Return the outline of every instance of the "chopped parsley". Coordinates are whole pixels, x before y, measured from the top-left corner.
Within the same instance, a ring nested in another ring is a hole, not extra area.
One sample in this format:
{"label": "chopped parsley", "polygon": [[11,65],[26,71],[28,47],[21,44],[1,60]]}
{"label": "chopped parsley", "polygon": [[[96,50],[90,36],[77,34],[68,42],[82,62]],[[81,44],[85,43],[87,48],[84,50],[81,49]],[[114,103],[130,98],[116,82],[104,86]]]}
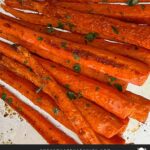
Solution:
{"label": "chopped parsley", "polygon": [[110,83],[112,83],[118,79],[116,78],[111,76],[109,77]]}
{"label": "chopped parsley", "polygon": [[7,94],[6,93],[2,93],[1,99],[5,101],[7,97]]}
{"label": "chopped parsley", "polygon": [[54,32],[54,27],[53,29],[52,24],[48,24],[47,26],[48,28],[47,32],[50,33]]}
{"label": "chopped parsley", "polygon": [[75,100],[77,97],[75,93],[71,91],[67,91],[67,95],[70,100]]}
{"label": "chopped parsley", "polygon": [[133,6],[137,4],[138,4],[139,0],[127,0],[127,5],[129,6]]}
{"label": "chopped parsley", "polygon": [[75,28],[75,25],[71,23],[67,23],[68,26],[71,31]]}
{"label": "chopped parsley", "polygon": [[81,68],[80,64],[76,64],[73,66],[73,70],[78,73],[81,72]]}
{"label": "chopped parsley", "polygon": [[116,83],[117,84],[114,84],[115,87],[118,91],[122,92],[123,90],[121,85]]}
{"label": "chopped parsley", "polygon": [[91,42],[98,37],[98,33],[92,32],[91,32],[85,35],[85,41],[87,42]]}
{"label": "chopped parsley", "polygon": [[73,56],[75,60],[79,60],[80,59],[79,55],[75,52],[73,52]]}
{"label": "chopped parsley", "polygon": [[42,41],[43,39],[43,37],[38,37],[37,40]]}
{"label": "chopped parsley", "polygon": [[59,109],[55,107],[54,109],[53,107],[53,111],[56,116],[58,114],[60,110]]}
{"label": "chopped parsley", "polygon": [[13,100],[12,98],[8,98],[7,101],[10,105],[11,104]]}
{"label": "chopped parsley", "polygon": [[57,27],[57,28],[62,29],[64,29],[64,24],[60,21],[59,20]]}
{"label": "chopped parsley", "polygon": [[67,48],[67,42],[61,42],[61,47],[65,49]]}
{"label": "chopped parsley", "polygon": [[119,33],[118,29],[114,26],[111,26],[112,30],[115,34],[119,34]]}

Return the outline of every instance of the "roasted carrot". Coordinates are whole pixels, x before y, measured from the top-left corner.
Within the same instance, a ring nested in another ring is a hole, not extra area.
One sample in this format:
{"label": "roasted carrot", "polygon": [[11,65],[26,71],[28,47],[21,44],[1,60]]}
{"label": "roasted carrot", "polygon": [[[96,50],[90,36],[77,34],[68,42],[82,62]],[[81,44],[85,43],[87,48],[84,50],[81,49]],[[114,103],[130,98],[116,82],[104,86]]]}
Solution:
{"label": "roasted carrot", "polygon": [[[62,8],[51,5],[41,9],[44,11],[38,10],[45,14],[49,15],[46,20],[46,16],[40,15],[36,15],[30,14],[23,16],[23,13],[19,13],[19,11],[12,11],[14,10],[7,7],[7,8],[4,9],[10,12],[16,16],[20,18],[28,19],[29,22],[33,20],[32,17],[34,18],[34,23],[43,25],[47,25],[49,21],[49,23],[56,27],[60,26],[66,29],[83,34],[95,33],[97,36],[95,37],[100,37],[112,40],[115,40],[124,42],[132,44],[143,47],[149,49],[150,49],[150,42],[148,36],[150,32],[150,27],[148,26],[144,26],[138,25],[131,23],[127,23],[116,19],[110,18],[104,16],[91,14],[82,13],[75,11]],[[69,20],[66,16],[68,16],[69,14]],[[40,2],[39,5],[41,6]]]}
{"label": "roasted carrot", "polygon": [[150,100],[147,99],[138,95],[134,94],[130,92],[125,92],[125,95],[128,96],[128,99],[133,102],[134,106],[134,110],[135,109],[131,115],[131,118],[133,118],[139,121],[144,123],[146,120],[150,111]]}
{"label": "roasted carrot", "polygon": [[[112,88],[108,87],[105,85],[95,81],[91,79],[89,79],[83,76],[68,70],[64,68],[59,66],[56,64],[49,61],[46,61],[42,59],[38,59],[38,60],[42,65],[43,67],[49,71],[51,71],[56,80],[60,83],[64,85],[62,86],[69,85],[69,86],[70,89],[77,93],[81,93],[83,97],[85,97],[90,100],[91,100],[104,108],[109,111],[111,110],[111,112],[118,116],[118,112],[124,109],[125,111],[125,106],[127,106],[127,109],[131,107],[129,102],[123,94]],[[120,110],[118,109],[119,107],[120,109]],[[111,101],[112,103],[109,102]],[[61,73],[61,77],[60,75]],[[116,107],[117,105],[117,109]],[[121,117],[120,115],[119,117]],[[112,105],[109,105],[110,104]]]}
{"label": "roasted carrot", "polygon": [[108,139],[104,137],[101,136],[101,141],[105,144],[125,144],[125,140],[118,136],[114,136],[113,138]]}
{"label": "roasted carrot", "polygon": [[[90,4],[74,3],[62,2],[58,2],[54,5],[61,7],[74,10],[77,11],[85,13],[101,15],[107,16],[112,18],[116,18],[121,20],[135,23],[146,24],[150,24],[150,14],[149,9],[150,11],[150,5],[147,4],[143,5],[145,4],[140,5],[136,5],[132,7],[130,7],[126,5],[120,5],[116,4],[112,5],[108,4]],[[138,12],[138,16],[137,14]]]}
{"label": "roasted carrot", "polygon": [[[109,2],[114,3],[119,2],[123,2],[127,3],[129,1],[127,0],[59,0],[58,3],[59,1],[66,2],[78,2],[87,3],[91,2],[100,3],[98,2],[107,3],[111,3]],[[150,0],[140,0],[137,2],[150,2]],[[47,0],[50,2],[51,2],[51,0]],[[134,3],[133,2],[133,4],[134,4]]]}
{"label": "roasted carrot", "polygon": [[[95,79],[103,83],[105,83],[110,86],[112,86],[119,90],[120,91],[125,91],[128,84],[127,83],[116,78],[102,73],[86,67],[82,66],[82,68],[81,73],[87,76]],[[19,38],[16,38],[7,34],[7,35],[3,33],[2,32],[0,36],[8,40],[10,40],[16,43],[18,43],[22,45],[28,49],[32,52],[37,54],[43,57],[47,58],[47,56],[49,56],[51,59],[51,60],[64,66],[70,69],[73,69],[74,63],[73,63],[69,60],[64,59],[57,56],[52,55],[54,54],[48,53],[49,54],[47,55],[48,54],[46,53],[41,53],[40,49],[35,46],[36,45],[31,45],[18,39]]]}
{"label": "roasted carrot", "polygon": [[[38,106],[42,109],[44,110],[61,123],[68,128],[72,130],[72,126],[71,125],[64,114],[55,103],[49,96],[41,91],[40,93],[36,93],[37,87],[36,87],[32,84],[26,80],[22,80],[21,78],[16,75],[15,75],[11,72],[1,67],[0,70],[0,78],[7,83],[12,86],[20,92],[31,100],[34,104]],[[57,109],[58,111],[60,113],[57,113]],[[14,82],[14,80],[16,81],[18,82]]]}
{"label": "roasted carrot", "polygon": [[[11,65],[16,65],[16,71],[18,74],[21,73],[23,77],[24,77],[32,82],[37,86],[39,87],[37,91],[38,93],[42,90],[49,95],[54,99],[56,103],[59,107],[66,115],[66,116],[70,122],[73,127],[75,131],[79,136],[83,142],[84,143],[100,143],[100,141],[97,137],[95,133],[90,127],[90,126],[87,122],[82,116],[81,114],[76,108],[67,96],[67,92],[66,94],[63,89],[59,86],[57,88],[57,85],[53,79],[51,75],[51,78],[49,75],[44,77],[43,79],[36,75],[27,68],[22,68],[23,66],[15,62]],[[4,60],[7,66],[8,64],[11,60],[4,56],[1,56],[1,61],[2,65]],[[53,88],[52,90],[49,84],[49,83],[43,83],[43,80],[50,81],[51,85]],[[9,67],[12,69],[13,67],[14,66]],[[22,70],[22,71],[20,70],[21,68]],[[43,73],[45,74],[44,71]],[[60,97],[61,94],[61,99]],[[59,100],[62,99],[61,101]],[[87,135],[88,133],[88,137]],[[24,72],[25,71],[27,72]]]}
{"label": "roasted carrot", "polygon": [[[73,68],[77,66],[79,66],[79,71],[83,69],[80,66],[85,66],[87,67],[101,72],[116,77],[125,81],[140,85],[146,80],[149,73],[149,68],[144,64],[140,62],[129,59],[119,55],[108,52],[104,50],[99,50],[95,48],[84,45],[79,44],[70,42],[69,41],[65,41],[55,37],[51,37],[47,35],[37,32],[31,30],[18,24],[14,23],[13,24],[11,23],[13,22],[2,19],[0,19],[1,28],[5,34],[9,34],[17,37],[23,41],[25,41],[30,44],[34,44],[37,43],[36,46],[37,47],[43,51],[46,51],[46,53],[51,53],[60,57],[64,58],[64,59],[72,61],[74,64]],[[80,59],[75,59],[74,57],[74,53],[80,57]],[[30,39],[26,38],[30,36]],[[47,57],[50,59],[48,55]],[[59,49],[59,54],[58,52]]]}
{"label": "roasted carrot", "polygon": [[[128,124],[128,122],[124,124],[124,122],[120,120],[111,114],[91,102],[88,101],[82,98],[78,99],[77,99],[74,101],[73,102],[76,106],[81,112],[87,120],[91,125],[95,131],[96,132],[106,137],[110,137],[109,138],[115,135],[121,131],[124,126]],[[0,69],[0,78],[8,84],[12,86],[27,97],[34,103],[39,106],[47,112],[49,112],[55,119],[59,121],[63,124],[67,126],[65,127],[71,128],[70,125],[67,120],[58,107],[54,102],[52,102],[51,98],[47,96],[42,92],[38,94],[35,93],[36,89],[37,89],[34,85],[30,83],[26,80],[19,77],[15,75],[11,72],[5,69],[1,68]],[[13,83],[14,78],[17,82],[17,85],[14,81]],[[43,108],[43,105],[47,105],[45,106]],[[27,91],[24,89],[28,89]],[[63,120],[66,119],[66,121]],[[46,109],[44,108],[47,107]],[[96,118],[95,116],[96,114]]]}
{"label": "roasted carrot", "polygon": [[[56,36],[56,37],[60,38],[74,42],[81,44],[87,44],[91,46],[93,46],[97,48],[107,50],[111,52],[116,53],[120,55],[125,56],[141,61],[146,64],[150,66],[150,55],[149,50],[139,47],[138,47],[134,45],[119,43],[115,43],[109,42],[103,39],[96,39],[92,42],[89,42],[87,43],[84,36],[78,34],[66,32],[62,32],[54,29],[54,28],[51,27],[49,28],[42,26],[33,24],[28,22],[22,21],[16,19],[5,15],[1,13],[0,12],[0,17],[16,22],[27,27],[37,31]],[[106,80],[104,79],[103,79],[104,81]],[[3,37],[6,38],[8,37]],[[8,34],[7,36],[9,36]],[[106,81],[108,81],[107,79]]]}
{"label": "roasted carrot", "polygon": [[[41,71],[42,77],[43,78],[51,76],[55,77],[58,81],[58,78],[60,82],[60,79],[62,84],[72,84],[71,86],[73,91],[82,92],[83,95],[90,100],[94,101],[95,102],[109,111],[110,111],[119,117],[123,119],[125,118],[131,113],[132,109],[132,105],[126,98],[123,94],[114,89],[107,86],[103,84],[98,83],[94,81],[91,83],[90,83],[92,80],[85,78],[80,75],[76,74],[78,75],[72,73],[73,77],[72,75],[70,78],[64,74],[62,79],[59,78],[56,76],[62,74],[57,72],[57,70],[55,70],[55,75],[53,70],[52,72],[50,67],[49,69],[49,64],[47,61],[46,66],[47,67],[43,66],[43,67],[49,71],[50,73],[51,74],[46,74],[45,76],[44,71]],[[19,47],[20,48],[18,52],[14,51],[9,45],[2,43],[0,45],[0,52],[7,56],[16,60],[24,64],[25,60],[27,62],[26,65],[28,66],[32,66],[31,59],[33,63],[35,59],[26,54],[23,48]],[[39,63],[35,65],[36,66],[32,69],[39,70],[41,69],[36,69],[40,67],[41,67],[41,65],[38,66]],[[96,90],[95,91],[96,87],[101,88],[102,88],[100,92]],[[22,56],[23,53],[25,53],[25,55],[26,56]],[[42,61],[42,65],[44,63],[45,65],[44,61]],[[80,82],[78,78],[81,78],[79,79],[83,82]],[[113,95],[112,93],[109,93],[113,91]],[[90,94],[89,92],[90,90]],[[91,93],[92,91],[92,95]]]}
{"label": "roasted carrot", "polygon": [[33,109],[28,105],[24,103],[15,96],[1,86],[0,87],[0,93],[1,99],[14,109],[16,111],[25,119],[39,132],[48,143],[53,144],[75,144],[75,142],[70,138],[58,129],[48,121],[41,115],[36,111]]}

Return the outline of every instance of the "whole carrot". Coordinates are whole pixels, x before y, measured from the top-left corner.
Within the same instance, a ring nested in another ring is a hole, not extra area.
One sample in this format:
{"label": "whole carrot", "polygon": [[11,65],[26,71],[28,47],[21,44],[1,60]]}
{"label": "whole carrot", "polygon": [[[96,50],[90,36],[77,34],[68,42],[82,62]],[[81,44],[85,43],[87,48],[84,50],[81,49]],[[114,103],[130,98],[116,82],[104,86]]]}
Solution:
{"label": "whole carrot", "polygon": [[[127,82],[129,82],[140,85],[144,82],[148,75],[149,71],[149,70],[146,65],[136,61],[108,52],[91,47],[83,45],[81,45],[67,41],[62,41],[62,40],[55,37],[51,37],[51,39],[44,34],[37,32],[33,31],[18,24],[2,19],[0,19],[1,29],[3,29],[3,32],[17,37],[23,41],[25,41],[30,44],[33,44],[37,43],[36,48],[37,46],[40,50],[41,49],[47,53],[51,53],[56,56],[61,57],[67,60],[74,62],[74,64],[73,68],[76,68],[76,64],[79,69],[79,72],[82,68],[81,69],[80,65],[85,66],[92,69],[105,73],[123,80]],[[76,54],[81,59],[76,59],[73,57],[75,52]],[[30,39],[26,38],[30,36]],[[28,35],[27,33],[28,30]],[[59,54],[58,52],[59,49]]]}
{"label": "whole carrot", "polygon": [[[150,24],[149,18],[150,20],[150,15],[149,8],[150,10],[150,5],[147,4],[143,5],[145,4],[140,5],[136,5],[132,7],[130,7],[126,5],[120,5],[116,4],[112,5],[108,4],[90,4],[74,3],[62,2],[58,2],[54,5],[65,8],[70,9],[81,12],[86,13],[100,15],[108,16],[109,17],[119,19],[125,21],[136,23],[145,24]],[[138,12],[138,16],[137,14]]]}
{"label": "whole carrot", "polygon": [[[36,87],[28,81],[19,77],[20,76],[15,75],[11,72],[5,69],[1,68],[0,69],[0,78],[8,84],[12,86],[28,98],[34,103],[39,106],[47,112],[48,112],[57,120],[67,127],[72,129],[71,126],[65,116],[64,116],[59,108],[55,103],[50,100],[52,99],[42,92],[38,94],[35,92],[37,88],[38,87]],[[81,112],[87,120],[91,125],[95,131],[96,132],[106,137],[110,137],[109,138],[115,135],[121,131],[124,126],[124,123],[113,115],[109,113],[100,107],[85,99],[81,98],[79,99],[77,99],[74,101],[73,102],[76,106]],[[15,79],[16,79],[17,83],[12,81]],[[44,97],[48,97],[47,99]],[[24,90],[27,89],[28,91]],[[128,123],[127,121],[126,126]],[[45,105],[44,107],[42,106]],[[47,107],[46,109],[44,108]],[[96,115],[97,117],[94,116]],[[65,120],[66,118],[66,121],[63,120]]]}
{"label": "whole carrot", "polygon": [[[22,41],[15,37],[7,34],[1,33],[1,35],[0,36],[6,39],[14,42],[22,45],[28,49],[32,52],[38,54],[38,55],[44,57],[42,58],[47,58],[48,55],[48,58],[51,58],[51,60],[64,66],[72,70],[75,70],[73,69],[74,63],[75,62],[71,62],[70,60],[67,60],[63,58],[56,56],[52,55],[54,54],[48,53],[46,51],[41,53],[41,49],[40,49],[34,45],[32,45]],[[103,83],[105,83],[109,85],[109,86],[113,86],[114,87],[120,91],[125,91],[127,86],[127,83],[116,78],[108,75],[106,74],[104,74],[95,70],[85,67],[81,65],[82,70],[81,70],[80,74],[81,73],[87,76],[95,79]],[[114,79],[113,81],[112,83],[112,79]]]}
{"label": "whole carrot", "polygon": [[[39,87],[36,92],[38,93],[42,90],[54,99],[56,103],[59,107],[66,115],[68,119],[73,127],[75,131],[79,136],[84,143],[100,143],[100,141],[97,137],[95,133],[90,127],[90,126],[87,122],[82,116],[81,114],[76,108],[67,96],[62,87],[61,87],[56,84],[55,85],[55,80],[53,80],[52,76],[47,75],[42,77],[43,78],[39,77],[39,76],[42,72],[44,76],[46,72],[45,73],[43,69],[41,73],[39,70],[39,75],[35,75],[33,72],[29,72],[32,70],[27,68],[22,68],[22,65],[19,64],[15,62],[9,67],[13,70],[13,68],[16,64],[15,70],[18,74],[22,73],[22,76],[29,80],[37,86]],[[4,56],[1,56],[1,64],[6,63],[6,65],[11,65],[11,64],[8,63],[12,61],[11,60]],[[35,61],[31,62],[30,65],[32,65],[33,70],[35,70],[34,66],[38,68],[40,65],[38,66],[31,63],[35,63]],[[26,54],[27,58],[29,57]],[[51,81],[52,82],[47,82],[47,81]],[[24,59],[23,57],[20,58]],[[31,57],[28,58],[31,59]],[[46,80],[45,81],[45,82],[42,81]],[[61,99],[60,97],[61,94]],[[62,99],[61,101],[59,100]],[[59,92],[59,96],[58,94]],[[87,135],[88,133],[88,137]],[[52,84],[49,84],[50,83]],[[51,89],[52,88],[54,89]]]}
{"label": "whole carrot", "polygon": [[33,109],[28,105],[24,103],[12,94],[7,90],[0,86],[0,93],[1,99],[14,109],[16,111],[38,131],[49,144],[75,144],[75,142],[70,138],[58,129],[48,121],[41,115],[36,111]]}
{"label": "whole carrot", "polygon": [[[103,39],[95,39],[94,41],[90,42],[86,42],[86,36],[80,35],[80,34],[65,32],[60,31],[56,30],[55,29],[51,27],[49,28],[42,26],[38,25],[23,21],[18,20],[14,18],[8,16],[1,13],[0,12],[0,17],[16,22],[27,27],[32,29],[33,30],[37,30],[35,31],[46,33],[46,34],[55,36],[62,39],[67,40],[81,44],[85,44],[96,47],[97,48],[106,50],[111,52],[116,53],[120,55],[128,57],[141,61],[146,64],[150,66],[150,55],[149,50],[139,47],[138,47],[134,45],[122,43],[115,43],[109,42]],[[10,35],[7,35],[3,37],[6,38]],[[107,82],[108,80],[108,79],[106,80]],[[104,80],[105,82],[105,79],[103,79]],[[12,40],[11,38],[10,40]],[[16,42],[15,40],[14,42]],[[100,81],[102,81],[101,79]],[[1,35],[2,37],[2,34]]]}
{"label": "whole carrot", "polygon": [[[101,37],[106,39],[115,40],[140,46],[145,48],[150,49],[150,42],[148,36],[150,32],[150,27],[148,26],[144,26],[138,25],[131,23],[127,23],[116,19],[110,18],[104,16],[91,14],[82,13],[75,11],[62,8],[51,5],[49,5],[44,8],[43,8],[42,12],[40,9],[38,10],[47,15],[49,14],[49,15],[46,20],[46,16],[41,15],[41,16],[37,15],[29,14],[25,18],[29,20],[28,21],[32,20],[29,18],[31,17],[35,18],[34,23],[43,25],[47,25],[49,21],[53,26],[62,28],[83,34],[94,33],[96,34],[96,37]],[[20,14],[8,8],[6,8],[7,10],[16,16],[23,18],[23,13],[21,14],[20,12]],[[41,5],[40,2],[39,5]],[[68,16],[70,17],[65,17]]]}
{"label": "whole carrot", "polygon": [[[71,85],[73,91],[82,92],[83,96],[95,102],[109,111],[110,111],[119,117],[124,119],[125,118],[131,113],[132,109],[131,103],[120,93],[118,91],[106,86],[107,85],[99,84],[93,81],[90,85],[90,82],[93,80],[87,79],[78,74],[76,75],[72,73],[72,75],[69,79],[68,77],[69,76],[65,74],[64,73],[63,78],[58,78],[58,75],[63,74],[59,72],[58,73],[56,69],[55,71],[55,75],[53,70],[52,72],[50,67],[49,69],[49,64],[47,61],[46,66],[42,66],[50,72],[50,74],[45,73],[44,69],[40,69],[43,68],[40,66],[44,63],[45,64],[43,60],[41,64],[35,62],[39,62],[31,56],[27,54],[28,52],[22,48],[20,47],[18,48],[18,52],[14,51],[9,45],[2,43],[0,45],[0,52],[7,56],[16,60],[24,64],[24,62],[27,62],[26,65],[32,67],[33,70],[39,74],[39,71],[37,70],[40,70],[40,76],[44,79],[47,77],[51,78],[51,76],[57,79],[61,80],[61,83],[66,84],[73,84],[73,86]],[[42,81],[41,81],[42,85],[40,87],[42,86],[44,89],[45,86],[46,88],[45,84],[48,85],[44,81],[44,88],[43,85]],[[97,90],[99,91],[95,90],[98,88],[102,88],[101,91]],[[80,77],[82,82],[81,82],[77,79]],[[113,90],[113,94],[109,92]],[[86,88],[88,90],[83,90]],[[64,72],[67,71],[66,69]],[[84,86],[85,84],[85,88]]]}
{"label": "whole carrot", "polygon": [[134,110],[131,115],[131,118],[133,118],[139,121],[144,123],[146,120],[150,111],[150,100],[147,99],[138,95],[132,93],[127,91],[126,93],[125,91],[125,95],[127,96],[129,100],[133,102],[134,106]]}

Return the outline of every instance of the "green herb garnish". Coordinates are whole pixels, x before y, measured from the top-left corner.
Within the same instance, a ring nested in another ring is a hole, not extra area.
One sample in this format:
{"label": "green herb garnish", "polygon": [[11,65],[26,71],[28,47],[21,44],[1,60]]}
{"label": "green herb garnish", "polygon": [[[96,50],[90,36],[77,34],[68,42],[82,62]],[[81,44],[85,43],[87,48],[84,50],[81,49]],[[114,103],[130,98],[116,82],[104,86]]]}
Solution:
{"label": "green herb garnish", "polygon": [[67,42],[61,42],[61,47],[65,49],[67,48]]}
{"label": "green herb garnish", "polygon": [[121,85],[116,83],[115,85],[114,83],[114,87],[119,91],[122,92],[123,90]]}
{"label": "green herb garnish", "polygon": [[81,67],[80,64],[76,64],[73,66],[73,70],[78,73],[81,71]]}
{"label": "green herb garnish", "polygon": [[7,94],[6,93],[2,93],[1,99],[5,101],[7,96]]}
{"label": "green herb garnish", "polygon": [[92,32],[91,32],[85,35],[85,41],[87,42],[91,42],[98,37],[98,33]]}
{"label": "green herb garnish", "polygon": [[43,37],[38,37],[37,40],[42,41],[43,39]]}
{"label": "green herb garnish", "polygon": [[120,34],[119,33],[118,29],[114,26],[110,26],[112,27],[112,31],[116,34]]}
{"label": "green herb garnish", "polygon": [[57,115],[58,114],[60,110],[59,109],[55,107],[53,110],[54,114]]}
{"label": "green herb garnish", "polygon": [[128,6],[133,6],[137,4],[138,4],[139,0],[128,0],[127,3]]}
{"label": "green herb garnish", "polygon": [[57,28],[62,29],[64,29],[64,24],[63,23],[59,21],[57,27]]}
{"label": "green herb garnish", "polygon": [[10,105],[11,104],[13,100],[12,98],[8,98],[7,101]]}
{"label": "green herb garnish", "polygon": [[75,93],[71,91],[67,91],[67,95],[70,100],[75,100],[77,97]]}
{"label": "green herb garnish", "polygon": [[79,60],[80,59],[79,55],[75,52],[73,52],[73,56],[75,60]]}

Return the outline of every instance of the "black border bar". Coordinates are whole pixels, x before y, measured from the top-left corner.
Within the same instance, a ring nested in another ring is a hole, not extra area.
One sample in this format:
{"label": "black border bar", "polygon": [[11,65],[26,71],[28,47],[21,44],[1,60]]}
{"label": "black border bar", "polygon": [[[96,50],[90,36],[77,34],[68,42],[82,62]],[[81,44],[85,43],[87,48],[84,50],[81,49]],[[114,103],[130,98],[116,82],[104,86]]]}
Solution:
{"label": "black border bar", "polygon": [[0,150],[150,150],[150,145],[135,145],[129,144],[131,145],[0,145]]}

